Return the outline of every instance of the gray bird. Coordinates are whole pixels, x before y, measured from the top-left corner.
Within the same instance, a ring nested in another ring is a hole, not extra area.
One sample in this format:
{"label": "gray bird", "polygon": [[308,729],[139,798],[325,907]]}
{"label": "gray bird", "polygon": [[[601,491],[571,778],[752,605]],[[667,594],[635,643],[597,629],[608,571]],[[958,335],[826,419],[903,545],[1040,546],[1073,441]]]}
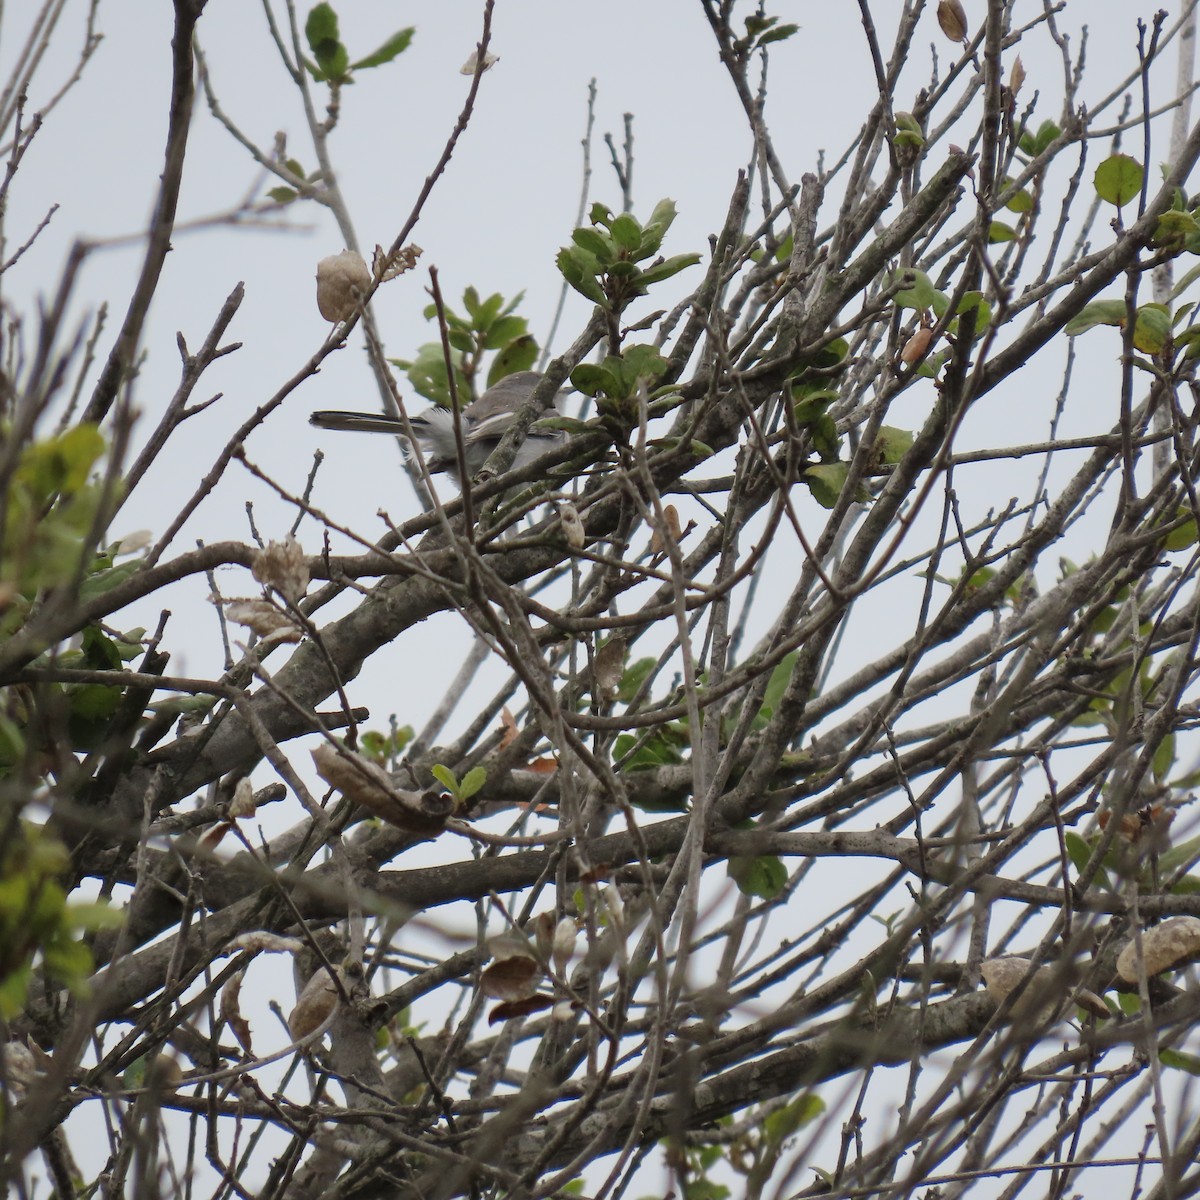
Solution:
{"label": "gray bird", "polygon": [[[469,475],[475,476],[499,444],[517,412],[543,377],[539,372],[524,371],[512,374],[500,380],[462,410],[461,419],[466,467]],[[410,424],[419,444],[423,460],[431,473],[443,472],[458,480],[458,461],[453,414],[449,408],[434,406],[411,417]],[[312,412],[310,424],[326,429],[384,433],[406,438],[404,426],[399,419],[377,414],[332,410]],[[565,431],[541,428],[534,424],[517,450],[511,469],[527,466],[549,450],[563,444],[569,436]]]}

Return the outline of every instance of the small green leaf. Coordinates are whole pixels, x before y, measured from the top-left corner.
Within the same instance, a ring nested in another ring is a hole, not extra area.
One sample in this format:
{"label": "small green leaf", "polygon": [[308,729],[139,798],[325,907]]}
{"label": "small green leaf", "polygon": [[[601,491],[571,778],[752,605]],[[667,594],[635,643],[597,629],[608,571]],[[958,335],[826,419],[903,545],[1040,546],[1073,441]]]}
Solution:
{"label": "small green leaf", "polygon": [[1064,332],[1069,336],[1075,336],[1098,325],[1122,327],[1125,322],[1127,309],[1124,300],[1098,300],[1088,304],[1064,326]]}
{"label": "small green leaf", "polygon": [[435,764],[430,769],[435,779],[442,784],[444,788],[457,798],[459,794],[459,783],[453,771],[441,764]]}
{"label": "small green leaf", "polygon": [[596,271],[590,269],[577,250],[565,247],[558,252],[556,264],[569,285],[600,307],[607,308],[608,302],[595,277]]}
{"label": "small green leaf", "polygon": [[816,502],[826,509],[834,509],[849,474],[849,465],[842,462],[829,462],[808,467],[803,473],[803,478]]}
{"label": "small green leaf", "polygon": [[1129,155],[1119,153],[1111,156],[1098,166],[1094,175],[1094,185],[1097,193],[1101,199],[1119,208],[1128,203],[1140,194],[1143,185],[1144,171],[1141,165]]}
{"label": "small green leaf", "polygon": [[646,679],[655,668],[657,661],[654,657],[644,657],[626,665],[617,690],[618,699],[625,703],[631,702]]}
{"label": "small green leaf", "polygon": [[757,44],[759,48],[771,43],[786,40],[798,32],[800,26],[796,24],[784,24],[776,27],[766,32],[759,37]]}
{"label": "small green leaf", "polygon": [[827,1107],[818,1095],[806,1093],[782,1107],[771,1112],[762,1124],[767,1141],[774,1146],[779,1146],[801,1128],[825,1113]]}
{"label": "small green leaf", "polygon": [[470,769],[464,777],[458,787],[457,798],[462,802],[466,802],[482,788],[486,780],[487,774],[486,769],[480,765]]}
{"label": "small green leaf", "polygon": [[294,189],[284,186],[281,186],[270,189],[267,193],[268,198],[278,203],[283,204],[290,203],[298,198],[298,194]]}
{"label": "small green leaf", "polygon": [[1013,227],[1003,222],[993,220],[989,225],[988,240],[990,244],[1000,244],[1015,240],[1016,233]]}
{"label": "small green leaf", "polygon": [[592,227],[579,227],[572,232],[572,241],[578,246],[594,257],[601,266],[609,264],[615,260],[616,255],[613,238]]}
{"label": "small green leaf", "polygon": [[409,27],[400,30],[390,37],[372,53],[352,64],[353,70],[374,68],[392,61],[407,49],[411,43],[415,33],[415,27]]}
{"label": "small green leaf", "polygon": [[1192,1075],[1200,1075],[1200,1056],[1195,1055],[1168,1048],[1162,1048],[1159,1052],[1159,1060],[1162,1065],[1169,1068],[1180,1069]]}
{"label": "small green leaf", "polygon": [[642,236],[642,229],[638,221],[629,213],[622,213],[613,219],[610,229],[613,241],[619,249],[628,252],[637,250],[641,244]]}
{"label": "small green leaf", "polygon": [[[1019,214],[1031,211],[1033,206],[1032,194],[1026,189],[1021,189],[1015,193],[1005,206],[1008,210]],[[1011,186],[1011,180],[1006,180],[1005,187]]]}
{"label": "small green leaf", "polygon": [[1156,354],[1161,352],[1171,335],[1171,322],[1169,310],[1163,304],[1149,303],[1138,308],[1133,338],[1134,346],[1145,353]]}
{"label": "small green leaf", "polygon": [[684,254],[670,257],[641,271],[637,277],[640,284],[647,287],[673,276],[683,270],[697,264],[701,261],[701,256],[697,254]]}
{"label": "small green leaf", "polygon": [[488,372],[487,383],[489,387],[503,378],[516,372],[527,370],[533,367],[536,361],[539,349],[535,338],[530,334],[525,334],[513,340],[500,351],[493,360]]}
{"label": "small green leaf", "polygon": [[876,451],[880,456],[880,461],[886,465],[894,465],[898,463],[912,446],[914,442],[913,434],[909,431],[887,426],[881,426],[876,443]]}
{"label": "small green leaf", "polygon": [[898,307],[922,311],[934,307],[938,292],[927,274],[911,268],[898,273],[892,278],[891,283],[901,283],[902,287],[896,294],[894,299]]}
{"label": "small green leaf", "polygon": [[322,42],[339,38],[338,18],[330,3],[323,2],[314,6],[308,15],[305,25],[305,34],[309,47],[315,53],[318,45]]}
{"label": "small green leaf", "polygon": [[743,894],[769,900],[775,899],[783,892],[788,880],[788,869],[778,857],[770,855],[751,858],[739,857],[730,858],[727,867],[728,873]]}

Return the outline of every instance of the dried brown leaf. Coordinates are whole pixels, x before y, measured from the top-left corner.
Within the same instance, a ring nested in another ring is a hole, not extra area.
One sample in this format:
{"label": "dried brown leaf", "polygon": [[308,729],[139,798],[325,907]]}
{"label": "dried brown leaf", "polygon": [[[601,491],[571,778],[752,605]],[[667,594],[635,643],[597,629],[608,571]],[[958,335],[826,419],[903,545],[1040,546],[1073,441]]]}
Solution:
{"label": "dried brown leaf", "polygon": [[504,1002],[494,1007],[490,1012],[488,1018],[489,1024],[494,1024],[514,1018],[526,1016],[534,1012],[541,1011],[552,1006],[554,1002],[552,997],[536,993],[530,996],[515,1000]]}
{"label": "dried brown leaf", "polygon": [[302,639],[303,631],[294,619],[270,600],[261,598],[233,598],[223,602],[225,614],[228,619],[251,630],[257,636],[278,643],[290,642],[295,643]]}
{"label": "dried brown leaf", "polygon": [[594,658],[594,671],[597,691],[600,696],[606,699],[615,699],[623,673],[626,650],[626,639],[619,636],[613,636],[597,649]]}
{"label": "dried brown leaf", "polygon": [[289,1030],[296,1040],[301,1040],[314,1032],[333,1014],[340,1001],[340,995],[336,983],[322,965],[308,980],[287,1020]]}
{"label": "dried brown leaf", "polygon": [[574,549],[580,549],[584,546],[586,539],[586,532],[579,514],[574,505],[567,501],[559,505],[558,512],[565,539],[568,545]]}
{"label": "dried brown leaf", "polygon": [[375,277],[381,282],[387,282],[414,268],[417,260],[424,251],[413,243],[401,248],[390,256],[378,243],[373,254],[372,269]]}
{"label": "dried brown leaf", "polygon": [[[1171,918],[1141,934],[1142,956],[1147,976],[1153,976],[1188,962],[1200,956],[1200,918],[1185,916]],[[1125,945],[1118,956],[1116,968],[1119,977],[1130,984],[1138,981],[1136,941],[1131,938]]]}
{"label": "dried brown leaf", "polygon": [[519,729],[513,715],[508,707],[504,706],[501,716],[503,730],[498,748],[502,751],[512,745],[519,735]]}
{"label": "dried brown leaf", "polygon": [[296,603],[303,597],[309,586],[310,576],[304,551],[294,536],[289,534],[283,541],[270,541],[266,548],[257,552],[252,563],[252,575],[262,585],[273,588],[289,602]]}
{"label": "dried brown leaf", "polygon": [[901,361],[910,366],[920,361],[926,354],[933,340],[933,330],[929,328],[918,328],[908,340],[901,352]]}
{"label": "dried brown leaf", "polygon": [[245,971],[237,971],[226,983],[221,991],[220,1006],[221,1015],[229,1026],[238,1042],[249,1056],[253,1056],[252,1041],[250,1026],[240,1010],[240,990]]}
{"label": "dried brown leaf", "polygon": [[525,999],[534,994],[542,976],[542,968],[533,957],[514,956],[494,961],[485,968],[481,976],[481,987],[485,995],[509,1002]]}
{"label": "dried brown leaf", "polygon": [[1024,82],[1026,75],[1021,58],[1017,55],[1010,70],[1008,86],[1010,94],[1014,97],[1018,94]]}
{"label": "dried brown leaf", "polygon": [[407,791],[395,787],[386,771],[378,765],[348,750],[340,751],[328,743],[323,743],[311,752],[319,776],[343,795],[393,825],[407,832],[428,836],[441,832],[453,811],[453,797],[431,791],[420,793]]}
{"label": "dried brown leaf", "polygon": [[937,11],[938,22],[943,32],[951,41],[962,42],[966,40],[968,28],[966,14],[960,0],[939,0]]}

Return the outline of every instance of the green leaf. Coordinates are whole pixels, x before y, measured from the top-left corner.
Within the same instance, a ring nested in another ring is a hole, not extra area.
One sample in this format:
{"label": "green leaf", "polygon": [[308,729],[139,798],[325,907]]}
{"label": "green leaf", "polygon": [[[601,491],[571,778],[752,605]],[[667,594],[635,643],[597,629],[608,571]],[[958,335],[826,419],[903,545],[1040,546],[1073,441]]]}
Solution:
{"label": "green leaf", "polygon": [[280,186],[268,190],[267,194],[268,198],[278,203],[285,204],[290,203],[298,198],[298,194],[294,189],[284,186]]}
{"label": "green leaf", "polygon": [[453,771],[441,764],[435,764],[430,769],[435,779],[442,784],[444,788],[457,798],[459,794],[459,783]]}
{"label": "green leaf", "polygon": [[757,46],[760,48],[770,43],[786,40],[799,31],[799,24],[784,24],[776,27],[766,32],[758,39]]}
{"label": "green leaf", "polygon": [[[959,317],[965,313],[973,311],[975,316],[974,337],[978,339],[990,324],[992,317],[991,308],[981,291],[969,291],[961,298],[957,311]],[[952,331],[957,332],[959,321],[957,317],[952,323]]]}
{"label": "green leaf", "polygon": [[408,27],[398,31],[390,37],[378,48],[372,53],[352,64],[353,70],[373,68],[390,62],[406,50],[411,43],[415,33],[415,27]]}
{"label": "green leaf", "polygon": [[[1033,207],[1033,197],[1027,189],[1021,189],[1015,193],[1005,206],[1008,210],[1019,214],[1031,211]],[[1005,179],[1005,189],[1012,185],[1012,181]]]}
{"label": "green leaf", "polygon": [[631,702],[644,682],[655,668],[657,661],[654,657],[643,657],[627,665],[624,670],[617,691],[618,699],[625,703]]}
{"label": "green leaf", "polygon": [[612,238],[596,229],[589,227],[579,227],[572,232],[572,241],[578,246],[594,257],[599,265],[607,265],[615,260],[616,254]]}
{"label": "green leaf", "polygon": [[1068,336],[1075,336],[1098,325],[1124,327],[1127,309],[1124,300],[1097,300],[1089,303],[1074,317],[1069,320],[1063,329]]}
{"label": "green leaf", "polygon": [[1145,353],[1156,354],[1161,352],[1171,335],[1171,320],[1169,311],[1165,305],[1154,303],[1149,303],[1138,308],[1133,337],[1134,346]]}
{"label": "green leaf", "polygon": [[305,34],[309,47],[315,53],[318,45],[323,41],[339,39],[338,18],[330,3],[318,3],[309,13],[305,25]]}
{"label": "green leaf", "polygon": [[701,256],[697,254],[684,254],[670,257],[639,272],[637,279],[640,284],[647,287],[673,276],[683,270],[697,264],[701,261]]}
{"label": "green leaf", "polygon": [[1179,1069],[1193,1075],[1200,1075],[1200,1056],[1195,1055],[1168,1048],[1162,1048],[1159,1052],[1159,1060],[1162,1065],[1169,1068]]}
{"label": "green leaf", "polygon": [[104,900],[86,903],[72,904],[67,908],[65,916],[67,924],[72,930],[89,932],[120,929],[124,924],[126,913],[121,909],[113,906]]}
{"label": "green leaf", "polygon": [[1094,176],[1094,185],[1097,193],[1101,199],[1119,208],[1140,195],[1144,178],[1144,171],[1141,165],[1129,155],[1118,153],[1103,161],[1096,169]]}
{"label": "green leaf", "polygon": [[993,220],[989,225],[988,240],[989,244],[1000,244],[1015,240],[1016,232],[1011,226],[1003,222]]}
{"label": "green leaf", "polygon": [[1182,508],[1177,511],[1177,518],[1185,518],[1184,523],[1165,536],[1162,543],[1163,549],[1167,551],[1179,551],[1190,547],[1197,542],[1197,524],[1195,518],[1191,516],[1187,510]]}
{"label": "green leaf", "polygon": [[808,467],[803,473],[803,481],[807,484],[814,499],[825,509],[834,509],[848,476],[849,468],[848,463],[838,462],[829,462]]}
{"label": "green leaf", "polygon": [[883,425],[880,429],[875,448],[881,462],[886,465],[894,465],[900,462],[903,457],[912,446],[914,442],[914,435],[909,431]]}
{"label": "green leaf", "polygon": [[640,247],[642,239],[642,229],[639,222],[629,213],[621,213],[613,219],[610,230],[613,241],[619,249],[628,252],[636,251]]}
{"label": "green leaf", "polygon": [[[608,301],[595,278],[596,270],[592,269],[577,249],[563,247],[556,257],[556,264],[569,285],[600,307],[608,308]],[[595,263],[594,256],[590,262]]]}
{"label": "green leaf", "polygon": [[530,334],[525,334],[509,342],[494,358],[489,369],[487,380],[488,387],[511,374],[532,368],[536,362],[539,348],[535,338]]}
{"label": "green leaf", "polygon": [[[1078,834],[1072,831],[1065,831],[1064,840],[1068,856],[1077,874],[1082,874],[1091,858],[1093,849],[1092,845]],[[1106,889],[1110,887],[1110,883],[1107,873],[1101,867],[1094,877],[1094,882],[1099,886]]]}
{"label": "green leaf", "polygon": [[621,395],[621,386],[619,378],[615,372],[607,366],[599,364],[580,364],[570,375],[572,385],[582,393],[594,398],[600,395],[609,396]]}
{"label": "green leaf", "polygon": [[490,350],[499,348],[528,333],[527,323],[525,319],[514,315],[495,318],[490,324],[487,329],[483,347]]}
{"label": "green leaf", "polygon": [[895,274],[888,283],[901,283],[902,287],[896,294],[894,300],[898,307],[921,311],[933,308],[935,304],[935,299],[939,294],[928,275],[923,272],[910,268]]}
{"label": "green leaf", "polygon": [[475,766],[469,770],[462,780],[458,787],[457,798],[464,803],[481,790],[486,780],[487,774],[485,767]]}
{"label": "green leaf", "polygon": [[1028,131],[1022,131],[1019,141],[1019,148],[1027,155],[1036,156],[1045,151],[1049,146],[1061,133],[1060,129],[1051,121],[1047,120],[1043,122],[1035,134]]}
{"label": "green leaf", "polygon": [[804,1126],[824,1114],[826,1106],[819,1096],[812,1093],[807,1093],[770,1113],[763,1122],[763,1129],[767,1142],[774,1146],[778,1146]]}
{"label": "green leaf", "polygon": [[729,875],[743,894],[769,900],[777,898],[785,889],[788,878],[787,868],[778,857],[770,855],[755,857],[734,857],[729,859],[727,869]]}

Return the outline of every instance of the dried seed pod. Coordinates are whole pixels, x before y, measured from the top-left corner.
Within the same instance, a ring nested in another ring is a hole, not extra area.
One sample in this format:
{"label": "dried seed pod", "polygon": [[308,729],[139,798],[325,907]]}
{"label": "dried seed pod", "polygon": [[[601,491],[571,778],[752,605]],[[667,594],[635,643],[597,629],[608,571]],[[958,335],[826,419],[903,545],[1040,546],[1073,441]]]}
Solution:
{"label": "dried seed pod", "polygon": [[[1167,920],[1141,934],[1142,956],[1147,976],[1154,976],[1200,956],[1200,917],[1178,916]],[[1118,956],[1116,967],[1118,976],[1127,983],[1136,983],[1138,978],[1136,941],[1131,938],[1125,945]]]}
{"label": "dried seed pod", "polygon": [[372,276],[369,268],[360,255],[350,250],[344,250],[341,254],[329,256],[320,260],[317,266],[317,302],[321,316],[329,322],[338,322],[346,320],[356,312],[363,296],[371,286]]}

